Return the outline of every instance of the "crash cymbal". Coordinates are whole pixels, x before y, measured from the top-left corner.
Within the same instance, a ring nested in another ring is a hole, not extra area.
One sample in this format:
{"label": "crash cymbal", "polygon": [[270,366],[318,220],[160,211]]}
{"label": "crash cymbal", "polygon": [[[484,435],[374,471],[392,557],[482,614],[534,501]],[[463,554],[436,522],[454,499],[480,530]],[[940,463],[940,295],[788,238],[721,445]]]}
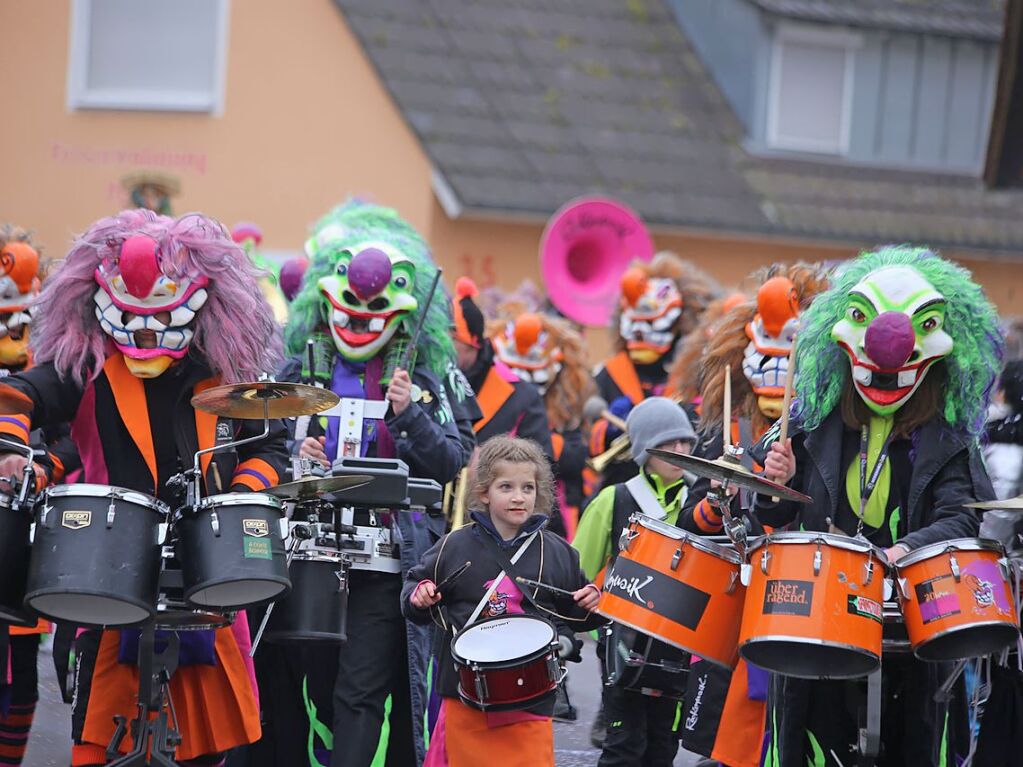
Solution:
{"label": "crash cymbal", "polygon": [[303,384],[268,381],[257,381],[224,385],[208,389],[194,396],[190,402],[194,408],[223,417],[246,419],[263,419],[265,402],[268,406],[269,418],[281,418],[315,414],[332,407],[340,401],[339,397],[329,390]]}
{"label": "crash cymbal", "polygon": [[7,384],[0,384],[0,413],[9,415],[12,414],[27,415],[32,413],[34,406],[33,400],[17,389]]}
{"label": "crash cymbal", "polygon": [[320,497],[324,495],[360,487],[372,481],[372,477],[368,475],[343,475],[323,477],[309,476],[291,482],[269,488],[263,491],[268,494],[287,501],[305,501]]}
{"label": "crash cymbal", "polygon": [[967,507],[985,510],[994,510],[1023,511],[1023,494],[1016,497],[1000,500],[967,503],[962,505]]}
{"label": "crash cymbal", "polygon": [[697,475],[724,482],[764,495],[800,503],[809,503],[813,498],[749,472],[738,463],[725,457],[711,460],[660,449],[647,449],[648,453],[674,465],[679,466]]}

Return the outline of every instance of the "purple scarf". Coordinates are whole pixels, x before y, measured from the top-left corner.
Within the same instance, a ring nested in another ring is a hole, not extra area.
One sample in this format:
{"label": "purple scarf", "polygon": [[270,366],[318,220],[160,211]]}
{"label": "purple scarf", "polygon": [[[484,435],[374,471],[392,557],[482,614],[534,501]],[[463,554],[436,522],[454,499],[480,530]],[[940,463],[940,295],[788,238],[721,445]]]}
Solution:
{"label": "purple scarf", "polygon": [[[330,389],[341,398],[364,399],[379,401],[384,399],[380,381],[383,365],[382,358],[378,356],[365,363],[354,362],[338,356],[335,362]],[[393,458],[396,454],[394,442],[388,430],[382,421],[367,418],[364,422],[360,456],[366,457],[371,443],[377,443],[376,457]],[[337,456],[340,427],[340,417],[330,415],[327,420],[325,451],[328,456]]]}

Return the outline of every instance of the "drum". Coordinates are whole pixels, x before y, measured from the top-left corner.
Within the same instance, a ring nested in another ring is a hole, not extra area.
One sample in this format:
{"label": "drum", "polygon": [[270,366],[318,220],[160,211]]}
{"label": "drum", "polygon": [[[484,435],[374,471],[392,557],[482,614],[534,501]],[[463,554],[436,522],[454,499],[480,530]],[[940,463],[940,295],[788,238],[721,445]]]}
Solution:
{"label": "drum", "polygon": [[451,650],[459,680],[458,689],[462,702],[474,708],[487,711],[507,711],[528,708],[554,696],[563,674],[557,657],[558,635],[550,622],[537,616],[521,615],[506,615],[481,621],[463,629],[452,639]]}
{"label": "drum", "polygon": [[641,514],[634,514],[620,541],[620,554],[607,572],[597,611],[610,619],[722,666],[732,668],[737,660],[737,643],[746,588],[740,581],[741,558],[736,551]]}
{"label": "drum", "polygon": [[36,619],[24,605],[31,549],[30,534],[32,515],[28,509],[22,508],[16,511],[11,508],[13,496],[0,494],[0,621],[8,622],[14,625],[30,626],[35,624]]}
{"label": "drum", "polygon": [[683,698],[687,685],[690,654],[652,638],[633,629],[616,623],[612,623],[604,629],[606,640],[604,667],[606,675],[604,683],[609,686],[616,686],[661,697],[667,697],[679,700]]}
{"label": "drum", "polygon": [[231,609],[278,599],[291,589],[280,525],[284,515],[280,501],[271,496],[258,493],[229,493],[202,498],[197,509],[184,509],[175,520],[174,529],[177,540],[177,558],[181,563],[185,599],[194,606]]}
{"label": "drum", "polygon": [[783,532],[760,537],[750,548],[751,575],[742,622],[739,650],[748,662],[779,674],[807,678],[853,678],[865,676],[879,667],[882,648],[884,586],[887,564],[883,551],[864,540],[834,534],[810,532]]}
{"label": "drum", "polygon": [[1019,637],[1019,621],[1009,583],[1008,565],[1001,544],[990,539],[963,538],[932,544],[913,551],[899,559],[895,567],[902,613],[913,651],[919,659],[933,661],[949,661],[982,656],[997,652],[1016,642]]}
{"label": "drum", "polygon": [[350,560],[341,553],[324,550],[300,551],[293,557],[289,570],[292,589],[287,597],[277,602],[271,615],[264,637],[267,642],[307,642],[340,643],[347,641],[346,626]]}
{"label": "drum", "polygon": [[162,566],[159,576],[159,590],[155,623],[156,629],[183,631],[216,629],[231,625],[235,618],[234,612],[222,612],[194,608],[186,602],[184,596],[183,581],[179,564],[173,555],[173,547],[165,545],[162,549]]}
{"label": "drum", "polygon": [[156,613],[157,592],[161,555],[161,527],[167,520],[169,509],[164,503],[142,493],[106,485],[70,484],[46,489],[35,511],[35,530],[26,593],[26,604],[45,617],[82,626],[103,627],[131,626],[145,621]]}

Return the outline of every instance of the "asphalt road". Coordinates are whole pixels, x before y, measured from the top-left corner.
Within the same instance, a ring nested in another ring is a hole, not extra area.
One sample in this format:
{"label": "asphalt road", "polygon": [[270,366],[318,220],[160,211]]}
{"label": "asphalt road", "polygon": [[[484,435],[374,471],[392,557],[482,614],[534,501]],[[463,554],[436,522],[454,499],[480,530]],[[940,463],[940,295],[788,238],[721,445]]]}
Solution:
{"label": "asphalt road", "polygon": [[[600,752],[593,748],[589,740],[589,729],[599,701],[600,689],[599,675],[592,642],[587,641],[581,664],[570,664],[569,688],[572,702],[580,712],[576,723],[555,723],[555,750],[557,767],[596,767]],[[70,707],[63,703],[57,686],[50,653],[44,649],[39,656],[40,688],[40,699],[24,767],[67,767],[70,762]],[[675,761],[675,767],[693,767],[698,761],[697,757],[681,751]]]}

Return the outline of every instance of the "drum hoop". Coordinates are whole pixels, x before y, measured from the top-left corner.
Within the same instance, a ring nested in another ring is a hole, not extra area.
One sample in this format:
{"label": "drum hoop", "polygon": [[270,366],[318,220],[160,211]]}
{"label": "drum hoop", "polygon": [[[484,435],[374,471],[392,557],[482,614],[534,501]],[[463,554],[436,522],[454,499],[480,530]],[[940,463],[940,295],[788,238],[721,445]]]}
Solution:
{"label": "drum hoop", "polygon": [[171,512],[167,504],[142,492],[114,486],[83,483],[59,485],[46,489],[47,498],[58,497],[87,497],[108,498],[112,496],[116,499],[143,506],[166,516]]}
{"label": "drum hoop", "polygon": [[[513,667],[534,661],[548,653],[552,644],[558,640],[558,633],[554,625],[549,621],[541,616],[522,614],[513,614],[492,617],[475,623],[462,629],[452,638],[450,648],[452,656],[456,663],[465,666],[476,664],[487,669],[497,669]],[[495,621],[525,618],[546,624],[552,630],[552,636],[549,643],[526,655],[514,659],[481,662],[465,658],[455,651],[457,640],[471,630]]]}
{"label": "drum hoop", "polygon": [[996,540],[976,537],[952,539],[931,544],[916,549],[900,558],[895,565],[896,570],[904,568],[939,554],[956,551],[992,551],[997,553],[1001,556],[1005,556],[1003,545]]}
{"label": "drum hoop", "polygon": [[[960,624],[943,630],[927,637],[922,641],[915,645],[910,642],[915,656],[918,649],[923,648],[935,640],[966,631],[981,628],[995,628],[1002,627],[1015,628],[1018,633],[1019,630],[1018,625],[1008,621],[989,620],[980,622]],[[982,656],[969,656],[972,657],[984,657]],[[922,661],[927,659],[920,658]]]}
{"label": "drum hoop", "polygon": [[671,539],[690,544],[696,549],[734,564],[742,564],[742,558],[737,551],[695,534],[664,522],[642,514],[633,514],[630,518],[630,524],[637,524]]}
{"label": "drum hoop", "polygon": [[282,503],[278,498],[264,493],[249,492],[245,493],[228,493],[209,496],[202,498],[199,504],[199,509],[204,510],[211,508],[245,505],[255,505],[273,508],[279,512],[282,508]]}
{"label": "drum hoop", "polygon": [[[875,654],[865,649],[861,646],[821,639],[813,639],[791,635],[758,635],[745,641],[739,648],[740,655],[745,658],[741,650],[750,645],[766,642],[775,642],[780,641],[846,650],[851,651],[864,657],[877,659],[879,666],[882,658],[880,653]],[[824,675],[808,676],[787,674],[792,677],[807,679],[841,679],[866,678],[867,674],[843,675]]]}
{"label": "drum hoop", "polygon": [[806,531],[802,532],[791,532],[773,533],[758,537],[748,548],[749,553],[767,544],[776,545],[809,544],[822,543],[835,548],[847,550],[865,554],[872,551],[874,555],[887,565],[888,561],[883,549],[867,541],[831,533]]}

